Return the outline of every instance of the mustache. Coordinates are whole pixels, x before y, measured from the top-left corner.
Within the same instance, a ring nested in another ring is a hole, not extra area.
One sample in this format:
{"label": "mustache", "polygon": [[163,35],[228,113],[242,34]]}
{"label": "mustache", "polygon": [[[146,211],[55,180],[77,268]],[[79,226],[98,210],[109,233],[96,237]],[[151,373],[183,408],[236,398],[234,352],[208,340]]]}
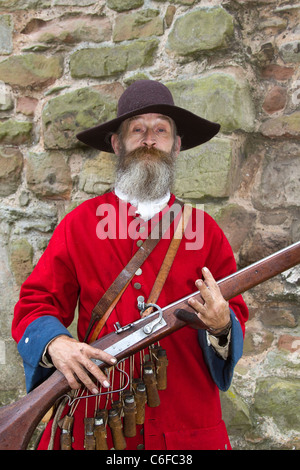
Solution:
{"label": "mustache", "polygon": [[175,158],[173,152],[168,153],[154,148],[140,147],[132,151],[119,156],[119,159],[116,174],[116,187],[131,200],[143,201],[155,200],[164,196],[168,190],[172,187],[174,178],[174,168]]}
{"label": "mustache", "polygon": [[125,169],[130,164],[136,161],[147,160],[151,161],[155,160],[167,165],[172,164],[173,160],[172,154],[165,152],[154,147],[139,147],[128,153],[124,152],[120,159],[120,166]]}

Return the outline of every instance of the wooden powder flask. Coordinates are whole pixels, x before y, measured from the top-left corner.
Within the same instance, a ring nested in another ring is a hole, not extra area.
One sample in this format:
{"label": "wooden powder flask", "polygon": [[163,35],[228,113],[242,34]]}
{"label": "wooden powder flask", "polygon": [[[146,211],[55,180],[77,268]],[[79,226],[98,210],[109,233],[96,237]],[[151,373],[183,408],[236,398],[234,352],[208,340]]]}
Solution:
{"label": "wooden powder flask", "polygon": [[136,434],[136,417],[137,411],[135,399],[133,394],[131,393],[132,394],[127,394],[127,396],[125,396],[123,407],[123,414],[124,412],[123,422],[124,436],[127,437],[134,437]]}
{"label": "wooden powder flask", "polygon": [[84,446],[85,450],[95,450],[96,444],[96,442],[94,434],[94,418],[84,418],[84,427],[85,431],[84,442]]}
{"label": "wooden powder flask", "polygon": [[147,402],[149,407],[156,407],[160,405],[160,398],[158,392],[157,386],[157,382],[154,371],[151,365],[147,365],[144,367],[143,380],[144,382],[146,387],[147,397]]}
{"label": "wooden powder flask", "polygon": [[110,409],[108,413],[108,423],[111,430],[114,447],[115,450],[124,450],[126,447],[126,441],[123,432],[121,417],[119,415],[118,411],[115,409]]}
{"label": "wooden powder flask", "polygon": [[122,407],[123,405],[121,400],[115,400],[117,401],[113,401],[111,405],[111,408],[117,410],[117,411],[120,417],[122,412]]}
{"label": "wooden powder flask", "polygon": [[60,449],[63,450],[72,450],[72,432],[74,420],[74,416],[67,415],[66,414],[59,425],[60,429],[61,427],[60,445]]}
{"label": "wooden powder flask", "polygon": [[136,425],[140,425],[144,424],[145,418],[145,407],[147,400],[146,388],[145,384],[142,381],[137,384],[135,391],[136,412]]}
{"label": "wooden powder flask", "polygon": [[157,386],[158,390],[166,390],[167,388],[167,371],[168,361],[167,357],[166,350],[162,348],[158,348],[156,352],[155,359],[156,366],[156,370]]}
{"label": "wooden powder flask", "polygon": [[102,409],[104,410],[97,410],[94,423],[94,433],[96,444],[96,450],[108,450],[106,424],[108,416],[108,413],[106,409]]}

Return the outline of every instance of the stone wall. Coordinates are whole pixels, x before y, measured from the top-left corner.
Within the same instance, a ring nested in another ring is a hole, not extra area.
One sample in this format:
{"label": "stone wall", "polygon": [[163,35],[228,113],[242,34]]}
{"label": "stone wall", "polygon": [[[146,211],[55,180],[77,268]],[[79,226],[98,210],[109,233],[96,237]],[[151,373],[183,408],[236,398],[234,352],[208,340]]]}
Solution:
{"label": "stone wall", "polygon": [[[160,80],[170,87],[178,104],[221,124],[221,133],[209,143],[185,153],[179,158],[175,192],[184,200],[204,204],[206,210],[216,218],[231,242],[239,267],[243,267],[299,239],[300,161],[299,153],[300,119],[300,90],[299,61],[300,53],[299,2],[287,0],[30,0],[1,0],[0,12],[0,243],[1,329],[0,350],[1,404],[8,403],[25,393],[22,364],[10,334],[11,319],[21,284],[31,271],[45,248],[56,225],[66,213],[84,200],[106,191],[113,181],[114,157],[82,146],[75,139],[76,132],[114,116],[118,97],[131,82],[142,76]],[[246,293],[244,297],[250,307],[250,319],[247,325],[244,354],[238,365],[230,390],[221,397],[225,417],[234,449],[299,449],[299,359],[300,339],[299,322],[300,268],[296,267]]]}

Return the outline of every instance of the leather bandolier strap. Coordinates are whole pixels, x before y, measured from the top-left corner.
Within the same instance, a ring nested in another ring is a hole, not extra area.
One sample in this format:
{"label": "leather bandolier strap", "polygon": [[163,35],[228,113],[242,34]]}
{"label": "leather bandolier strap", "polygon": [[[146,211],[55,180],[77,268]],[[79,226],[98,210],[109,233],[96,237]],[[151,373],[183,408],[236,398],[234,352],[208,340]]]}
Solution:
{"label": "leather bandolier strap", "polygon": [[[102,328],[110,314],[113,310],[138,269],[148,257],[159,242],[183,207],[182,215],[176,229],[157,279],[154,285],[147,303],[151,303],[153,298],[156,301],[166,279],[177,251],[192,210],[192,206],[184,205],[180,202],[176,200],[177,203],[171,206],[151,232],[149,236],[131,259],[126,266],[107,290],[92,311],[91,319],[84,341],[86,342],[96,322],[98,322],[96,326],[89,342],[91,343],[96,340]],[[175,210],[171,209],[175,206]]]}

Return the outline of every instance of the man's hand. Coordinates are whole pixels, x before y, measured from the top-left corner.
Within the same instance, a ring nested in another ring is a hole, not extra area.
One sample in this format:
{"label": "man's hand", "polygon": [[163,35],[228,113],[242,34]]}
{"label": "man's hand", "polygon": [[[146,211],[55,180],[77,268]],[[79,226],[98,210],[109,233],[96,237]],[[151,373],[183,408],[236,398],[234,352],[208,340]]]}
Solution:
{"label": "man's hand", "polygon": [[214,278],[208,269],[205,266],[202,270],[204,280],[197,280],[195,283],[199,291],[204,302],[203,304],[194,298],[189,299],[188,303],[195,310],[197,315],[211,330],[217,334],[226,328],[230,322],[230,311],[228,302],[223,297],[219,287]]}
{"label": "man's hand", "polygon": [[63,373],[72,389],[76,389],[80,388],[82,382],[88,389],[91,393],[96,394],[99,392],[93,380],[89,377],[88,373],[92,374],[105,388],[108,388],[110,385],[105,375],[91,359],[92,358],[98,359],[110,365],[116,364],[117,360],[109,354],[103,351],[64,335],[61,335],[54,339],[49,345],[47,351],[51,357],[52,362],[55,367]]}

